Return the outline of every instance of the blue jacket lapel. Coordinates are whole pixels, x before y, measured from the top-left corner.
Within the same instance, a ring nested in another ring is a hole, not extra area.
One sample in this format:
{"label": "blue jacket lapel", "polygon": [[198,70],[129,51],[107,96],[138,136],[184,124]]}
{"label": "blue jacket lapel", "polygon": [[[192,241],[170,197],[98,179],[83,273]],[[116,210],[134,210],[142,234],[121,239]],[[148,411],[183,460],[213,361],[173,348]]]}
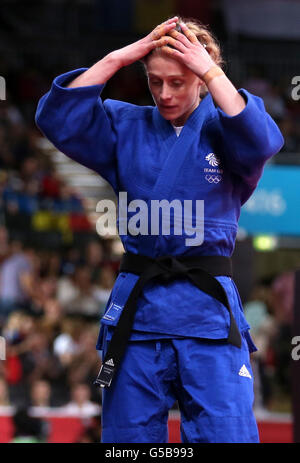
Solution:
{"label": "blue jacket lapel", "polygon": [[[163,118],[156,107],[153,109],[153,120],[154,126],[162,142],[161,150],[165,160],[164,164],[151,193],[151,199],[156,199],[160,200],[165,199],[169,200],[171,194],[176,184],[176,180],[184,163],[188,162],[192,144],[199,136],[204,122],[212,116],[215,110],[212,98],[209,93],[188,118],[178,138],[171,123]],[[139,253],[151,256],[153,255],[156,236],[146,235],[141,235],[139,238]]]}
{"label": "blue jacket lapel", "polygon": [[209,93],[188,118],[178,138],[170,122],[164,119],[160,114],[157,108],[154,108],[153,115],[154,125],[162,140],[162,150],[164,151],[166,160],[154,186],[152,193],[154,199],[167,199],[176,183],[176,179],[182,167],[183,163],[188,162],[189,154],[191,145],[196,139],[201,131],[203,124],[213,113],[215,109],[211,95]]}

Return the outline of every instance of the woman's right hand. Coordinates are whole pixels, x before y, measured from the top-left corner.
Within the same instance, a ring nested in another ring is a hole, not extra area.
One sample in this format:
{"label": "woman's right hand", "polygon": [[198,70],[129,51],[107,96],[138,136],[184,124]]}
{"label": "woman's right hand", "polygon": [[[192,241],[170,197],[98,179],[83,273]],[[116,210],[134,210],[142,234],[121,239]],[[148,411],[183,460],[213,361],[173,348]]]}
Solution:
{"label": "woman's right hand", "polygon": [[111,54],[115,60],[117,60],[120,67],[123,67],[131,64],[141,59],[145,56],[155,48],[160,47],[167,45],[168,41],[168,37],[166,36],[171,30],[175,28],[179,17],[174,17],[159,25],[150,33],[145,37],[129,45],[117,50],[113,51]]}
{"label": "woman's right hand", "polygon": [[84,86],[99,85],[106,83],[119,69],[141,59],[155,48],[167,45],[172,38],[166,35],[175,28],[178,17],[174,17],[156,27],[150,34],[136,42],[125,47],[111,52],[87,70],[78,76],[66,86],[72,88]]}

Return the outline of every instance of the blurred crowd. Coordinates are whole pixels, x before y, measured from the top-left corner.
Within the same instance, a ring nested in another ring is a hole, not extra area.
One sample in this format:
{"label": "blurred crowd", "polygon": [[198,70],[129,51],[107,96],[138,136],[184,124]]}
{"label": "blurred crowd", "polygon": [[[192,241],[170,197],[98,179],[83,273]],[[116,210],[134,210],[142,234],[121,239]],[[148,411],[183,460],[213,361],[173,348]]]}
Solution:
{"label": "blurred crowd", "polygon": [[[116,277],[118,262],[112,259],[111,241],[101,239],[93,228],[86,214],[83,201],[55,170],[50,157],[45,154],[40,146],[41,135],[30,120],[36,101],[19,107],[8,100],[0,102],[0,334],[6,341],[6,361],[0,361],[0,414],[9,414],[16,417],[16,427],[25,423],[30,427],[31,418],[51,415],[76,416],[82,418],[85,423],[83,441],[100,441],[101,396],[99,390],[93,384],[101,364],[101,360],[95,348],[101,318]],[[95,429],[90,426],[96,416]]]}
{"label": "blurred crowd", "polygon": [[251,357],[254,376],[255,398],[254,408],[257,417],[264,418],[273,410],[291,413],[291,397],[292,389],[291,366],[292,362],[291,355],[291,340],[293,336],[295,277],[293,269],[274,276],[263,279],[256,284],[248,300],[244,305],[245,316],[251,327],[251,335],[258,350]]}
{"label": "blurred crowd", "polygon": [[291,86],[291,77],[281,76],[275,80],[270,79],[266,77],[266,70],[262,65],[249,66],[248,78],[240,85],[253,94],[263,98],[266,109],[278,125],[284,137],[285,143],[281,151],[283,153],[300,153],[300,108],[299,101],[292,98],[292,92],[295,86]]}
{"label": "blurred crowd", "polygon": [[50,412],[67,416],[72,415],[84,418],[99,416],[101,411],[101,397],[98,389],[93,384],[101,364],[101,360],[95,348],[99,327],[99,320],[102,315],[116,276],[115,263],[112,264],[104,253],[104,247],[99,239],[90,240],[82,251],[72,248],[65,253],[61,250],[51,251],[35,249],[15,239],[9,240],[6,227],[0,227],[2,248],[7,251],[1,255],[0,274],[0,333],[6,342],[6,361],[0,363],[0,411],[12,412],[16,409],[29,407],[32,415],[48,416]]}

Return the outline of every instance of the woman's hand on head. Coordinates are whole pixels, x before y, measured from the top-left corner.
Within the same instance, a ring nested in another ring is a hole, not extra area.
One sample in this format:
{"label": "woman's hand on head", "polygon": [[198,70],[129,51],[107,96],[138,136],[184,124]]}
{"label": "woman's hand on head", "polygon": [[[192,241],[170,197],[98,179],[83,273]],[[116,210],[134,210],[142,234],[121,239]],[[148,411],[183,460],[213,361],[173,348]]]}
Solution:
{"label": "woman's hand on head", "polygon": [[204,45],[200,43],[195,34],[191,31],[188,28],[184,23],[179,23],[183,33],[171,29],[168,33],[169,38],[168,42],[173,48],[163,45],[162,50],[167,54],[165,55],[178,60],[180,62],[186,66],[193,72],[201,78],[209,69],[216,65],[212,58],[206,50]]}
{"label": "woman's hand on head", "polygon": [[159,25],[150,33],[145,37],[129,45],[117,50],[113,51],[112,54],[115,59],[119,61],[119,66],[122,67],[129,65],[143,58],[155,48],[159,47],[163,47],[169,43],[170,36],[167,35],[176,27],[177,16],[166,21]]}

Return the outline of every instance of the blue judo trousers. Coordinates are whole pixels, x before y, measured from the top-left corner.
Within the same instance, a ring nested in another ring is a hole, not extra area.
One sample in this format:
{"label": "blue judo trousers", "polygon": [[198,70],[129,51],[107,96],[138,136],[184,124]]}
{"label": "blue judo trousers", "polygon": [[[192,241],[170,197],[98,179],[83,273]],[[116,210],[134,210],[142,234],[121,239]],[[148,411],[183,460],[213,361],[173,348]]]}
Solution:
{"label": "blue judo trousers", "polygon": [[109,388],[103,389],[103,402],[102,415],[103,419],[102,442],[168,443],[168,411],[177,399],[181,414],[181,439],[183,443],[258,442],[258,434],[256,422],[252,412],[253,396],[253,376],[251,368],[247,341],[243,335],[241,350],[225,342],[212,342],[190,338],[129,342],[122,365]]}
{"label": "blue judo trousers", "polygon": [[[104,84],[67,89],[66,84],[87,69],[81,68],[56,77],[49,92],[40,99],[36,114],[36,123],[44,135],[61,151],[71,158],[98,173],[111,185],[117,196],[125,191],[129,214],[118,216],[119,232],[125,251],[154,258],[162,256],[221,256],[230,257],[233,253],[241,208],[252,194],[262,174],[265,163],[282,148],[283,138],[277,126],[265,109],[262,99],[243,89],[238,90],[247,105],[238,115],[231,117],[215,106],[211,95],[207,94],[187,120],[178,137],[170,122],[162,118],[156,107],[135,105],[110,99],[102,101],[101,96]],[[257,425],[252,412],[253,396],[253,378],[249,358],[254,348],[238,291],[232,277],[220,275],[215,277],[225,290],[237,326],[242,338],[242,348],[226,343],[230,323],[228,311],[220,301],[200,290],[186,278],[163,281],[148,281],[139,299],[130,337],[122,363],[113,380],[111,386],[103,391],[102,442],[167,442],[167,411],[177,399],[181,413],[181,432],[183,442],[258,442]],[[117,278],[102,318],[97,348],[104,354],[128,298],[138,278],[134,273],[120,272]],[[164,233],[161,226],[155,235],[146,231],[144,222],[139,234],[130,232],[129,224],[134,220],[136,229],[138,221],[134,214],[133,204],[137,205],[140,199],[150,207],[153,200],[160,202],[166,201],[174,206],[169,214],[173,221],[168,235]],[[198,224],[197,208],[190,210],[192,221],[189,229],[185,228],[181,209],[175,207],[175,202],[185,208],[187,199],[197,206],[197,200],[204,201],[203,216]],[[178,224],[182,224],[182,234],[174,231]],[[191,229],[197,239],[192,240]]]}

